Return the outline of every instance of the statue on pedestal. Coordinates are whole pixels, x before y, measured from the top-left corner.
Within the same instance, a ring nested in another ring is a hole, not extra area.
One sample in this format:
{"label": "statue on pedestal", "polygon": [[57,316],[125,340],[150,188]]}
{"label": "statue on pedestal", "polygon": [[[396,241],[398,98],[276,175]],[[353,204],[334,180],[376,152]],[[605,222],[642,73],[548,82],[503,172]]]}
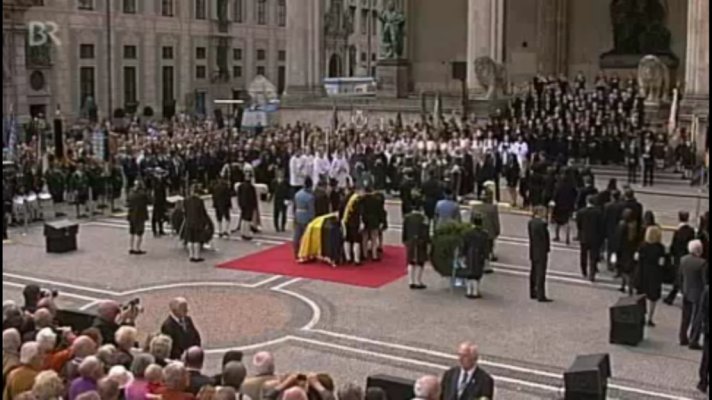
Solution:
{"label": "statue on pedestal", "polygon": [[668,95],[669,85],[669,74],[668,67],[657,57],[653,55],[647,55],[640,60],[638,70],[638,80],[640,91],[640,96],[645,98],[645,103],[651,105],[658,105],[661,101],[665,102],[669,101]]}
{"label": "statue on pedestal", "polygon": [[378,18],[382,25],[381,42],[382,59],[388,60],[397,59],[401,59],[403,55],[404,45],[404,37],[405,15],[400,11],[396,9],[395,1],[391,0],[388,4],[386,11],[381,12]]}
{"label": "statue on pedestal", "polygon": [[503,65],[494,61],[491,57],[485,56],[476,58],[474,64],[476,78],[480,84],[486,91],[485,99],[493,99],[504,92],[506,85],[506,71]]}

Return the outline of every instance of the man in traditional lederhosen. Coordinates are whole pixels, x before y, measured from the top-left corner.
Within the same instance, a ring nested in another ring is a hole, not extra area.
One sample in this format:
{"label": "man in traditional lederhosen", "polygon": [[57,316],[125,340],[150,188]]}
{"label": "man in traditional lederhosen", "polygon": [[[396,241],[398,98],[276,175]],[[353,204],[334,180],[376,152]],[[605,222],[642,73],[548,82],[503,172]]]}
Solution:
{"label": "man in traditional lederhosen", "polygon": [[216,214],[216,220],[218,224],[218,238],[229,237],[230,229],[230,213],[232,205],[231,200],[231,189],[225,176],[220,175],[212,188],[212,198],[213,204]]}
{"label": "man in traditional lederhosen", "polygon": [[483,228],[483,220],[480,214],[474,214],[471,218],[474,228],[466,233],[463,239],[463,245],[461,249],[460,255],[463,259],[465,268],[465,273],[463,277],[466,281],[467,290],[466,291],[466,297],[470,299],[477,299],[482,297],[480,291],[480,282],[485,271],[489,254],[488,234]]}
{"label": "man in traditional lederhosen", "polygon": [[148,219],[148,211],[149,197],[146,192],[142,181],[138,180],[133,191],[129,194],[128,203],[128,214],[127,218],[129,223],[130,243],[130,247],[129,254],[136,255],[141,255],[146,253],[141,248],[142,241],[145,230],[145,224]]}
{"label": "man in traditional lederhosen", "polygon": [[190,262],[201,262],[205,260],[200,257],[201,250],[205,237],[206,224],[211,223],[204,202],[198,194],[197,186],[193,185],[190,190],[190,195],[184,201],[184,224],[183,229],[189,253]]}
{"label": "man in traditional lederhosen", "polygon": [[80,162],[77,166],[77,168],[70,178],[70,187],[73,193],[74,201],[76,209],[76,214],[77,218],[86,218],[88,214],[80,214],[80,210],[83,206],[88,213],[89,211],[87,204],[89,200],[89,184],[88,179],[84,171],[85,167],[84,162]]}
{"label": "man in traditional lederhosen", "polygon": [[57,210],[58,206],[64,203],[65,199],[64,198],[66,186],[66,176],[63,170],[59,166],[57,162],[53,160],[50,165],[50,169],[47,173],[47,183],[50,194],[52,198],[55,215],[57,218],[65,215]]}
{"label": "man in traditional lederhosen", "polygon": [[422,202],[418,195],[411,200],[410,211],[404,217],[403,222],[402,241],[406,248],[407,256],[407,263],[410,289],[426,289],[426,285],[423,284],[422,279],[425,264],[428,259],[430,239],[428,219],[422,211]]}

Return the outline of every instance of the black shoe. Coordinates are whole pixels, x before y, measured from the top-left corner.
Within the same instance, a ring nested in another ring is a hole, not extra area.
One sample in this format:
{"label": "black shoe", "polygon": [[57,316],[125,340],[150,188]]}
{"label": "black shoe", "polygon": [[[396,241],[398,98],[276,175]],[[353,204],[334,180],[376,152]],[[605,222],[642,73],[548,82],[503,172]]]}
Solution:
{"label": "black shoe", "polygon": [[416,284],[410,284],[409,287],[412,290],[414,290],[418,288]]}
{"label": "black shoe", "polygon": [[416,289],[421,290],[427,289],[427,286],[423,284],[418,284],[417,286],[416,284]]}
{"label": "black shoe", "polygon": [[469,299],[481,299],[482,297],[482,295],[477,295],[467,294],[465,297]]}
{"label": "black shoe", "polygon": [[498,257],[497,257],[493,255],[490,260],[492,262],[496,262],[498,261]]}
{"label": "black shoe", "polygon": [[535,295],[530,295],[530,299],[533,300],[537,300],[537,296]]}
{"label": "black shoe", "polygon": [[550,303],[554,301],[548,298],[543,298],[541,299],[536,300],[541,303]]}
{"label": "black shoe", "polygon": [[146,252],[141,250],[135,251],[135,254],[138,255],[142,255],[146,254]]}
{"label": "black shoe", "polygon": [[708,391],[708,385],[707,383],[699,382],[696,387],[698,391],[699,391],[706,394]]}
{"label": "black shoe", "polygon": [[134,250],[129,250],[129,254],[134,255],[135,255],[138,253]]}
{"label": "black shoe", "polygon": [[193,263],[197,262],[195,258],[191,258],[190,257],[189,262]]}
{"label": "black shoe", "polygon": [[485,275],[486,274],[490,274],[494,273],[494,270],[492,269],[488,269],[483,271]]}
{"label": "black shoe", "polygon": [[652,321],[648,321],[647,324],[648,327],[656,327],[656,324]]}
{"label": "black shoe", "polygon": [[206,261],[202,258],[199,258],[195,259],[195,262],[202,262]]}
{"label": "black shoe", "polygon": [[251,241],[252,239],[253,238],[249,237],[243,235],[242,238],[243,240],[247,241]]}
{"label": "black shoe", "polygon": [[689,341],[685,340],[684,341],[680,341],[680,346],[685,346],[685,347],[689,346]]}
{"label": "black shoe", "polygon": [[704,349],[697,343],[693,343],[689,345],[689,349],[692,350],[700,350]]}

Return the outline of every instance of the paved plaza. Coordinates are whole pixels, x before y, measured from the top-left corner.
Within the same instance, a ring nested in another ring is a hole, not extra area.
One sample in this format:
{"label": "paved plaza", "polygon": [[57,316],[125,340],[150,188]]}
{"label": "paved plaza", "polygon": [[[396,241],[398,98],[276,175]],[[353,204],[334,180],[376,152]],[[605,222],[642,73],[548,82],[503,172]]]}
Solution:
{"label": "paved plaza", "polygon": [[[413,379],[425,373],[440,373],[455,362],[455,346],[464,339],[477,342],[483,355],[482,366],[496,376],[498,399],[556,399],[562,394],[562,374],[577,354],[610,353],[613,372],[609,397],[615,399],[703,399],[694,389],[701,353],[677,345],[677,329],[681,313],[679,303],[673,307],[659,305],[656,328],[646,328],[646,340],[636,348],[608,344],[609,308],[620,296],[617,282],[606,272],[594,285],[580,278],[577,245],[553,244],[548,281],[551,304],[532,302],[528,297],[528,247],[526,235],[526,215],[511,213],[502,214],[503,233],[497,245],[498,262],[493,264],[496,272],[483,278],[483,300],[468,300],[431,269],[426,270],[427,291],[408,291],[405,278],[380,289],[369,289],[324,282],[219,269],[215,265],[290,241],[290,233],[274,234],[270,206],[263,203],[263,231],[249,244],[236,238],[214,240],[215,250],[205,253],[206,263],[192,265],[175,237],[154,238],[146,236],[144,256],[128,256],[128,225],[123,216],[103,217],[81,222],[78,252],[62,255],[45,254],[42,226],[32,226],[24,236],[21,230],[11,230],[11,241],[3,245],[3,299],[21,300],[21,287],[31,282],[60,290],[60,306],[91,311],[98,300],[109,298],[124,301],[139,297],[147,309],[138,322],[142,334],[157,332],[168,311],[168,301],[175,296],[186,296],[210,357],[207,364],[212,372],[218,367],[221,354],[235,347],[250,354],[261,348],[275,352],[279,371],[331,371],[340,383],[351,379],[363,385],[365,377],[379,372]],[[401,231],[399,206],[388,205],[390,227],[386,234],[386,244],[399,244]]]}

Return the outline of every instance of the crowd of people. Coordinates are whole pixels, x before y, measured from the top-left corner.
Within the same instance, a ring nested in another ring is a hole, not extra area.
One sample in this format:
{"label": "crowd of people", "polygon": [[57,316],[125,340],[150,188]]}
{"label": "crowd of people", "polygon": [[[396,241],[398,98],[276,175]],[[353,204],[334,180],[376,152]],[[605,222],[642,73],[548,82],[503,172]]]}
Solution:
{"label": "crowd of people", "polygon": [[[257,351],[249,361],[241,351],[231,350],[225,352],[215,375],[208,375],[205,351],[198,328],[189,314],[188,303],[184,298],[173,299],[169,304],[169,314],[160,327],[147,336],[143,347],[138,345],[140,336],[135,324],[141,310],[137,304],[123,304],[108,300],[99,303],[97,315],[90,327],[81,330],[61,324],[62,314],[56,309],[52,295],[47,295],[37,286],[31,285],[24,288],[25,303],[22,307],[10,301],[3,303],[3,400],[219,400],[388,400],[385,388],[364,386],[351,382],[337,382],[329,373],[307,373],[278,371],[275,356],[268,351]],[[479,351],[477,346],[465,341],[457,349],[459,364],[440,376],[426,375],[415,381],[413,388],[414,398],[423,400],[494,399],[494,379],[478,365]]]}

